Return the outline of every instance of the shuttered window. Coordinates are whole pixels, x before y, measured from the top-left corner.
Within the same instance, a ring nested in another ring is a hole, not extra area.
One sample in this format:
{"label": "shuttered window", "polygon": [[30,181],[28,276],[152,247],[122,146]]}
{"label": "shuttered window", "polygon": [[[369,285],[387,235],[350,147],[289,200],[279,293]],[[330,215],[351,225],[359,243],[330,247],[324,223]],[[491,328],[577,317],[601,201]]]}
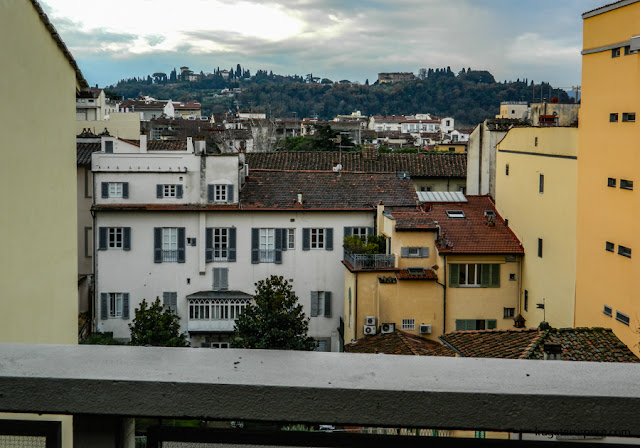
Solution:
{"label": "shuttered window", "polygon": [[303,250],[320,249],[333,250],[333,228],[303,228]]}
{"label": "shuttered window", "polygon": [[228,290],[229,285],[228,284],[228,268],[213,268],[213,283],[212,290]]}
{"label": "shuttered window", "polygon": [[167,309],[171,310],[174,314],[178,314],[177,305],[177,292],[163,292],[163,304]]}
{"label": "shuttered window", "polygon": [[500,287],[500,264],[449,264],[449,287],[489,287],[496,288]]}
{"label": "shuttered window", "polygon": [[101,293],[100,298],[100,309],[101,319],[117,318],[128,319],[130,315],[129,310],[129,293],[123,293],[117,292],[115,293]]}
{"label": "shuttered window", "polygon": [[331,307],[332,295],[330,291],[311,291],[311,310],[310,317],[331,317]]}

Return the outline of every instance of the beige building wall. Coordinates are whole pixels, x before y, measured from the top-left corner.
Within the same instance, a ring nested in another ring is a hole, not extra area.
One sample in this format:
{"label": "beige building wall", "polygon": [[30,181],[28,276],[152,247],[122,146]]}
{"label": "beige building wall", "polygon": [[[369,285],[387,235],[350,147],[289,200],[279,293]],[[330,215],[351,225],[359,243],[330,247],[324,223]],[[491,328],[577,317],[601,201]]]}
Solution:
{"label": "beige building wall", "polygon": [[466,187],[466,178],[420,178],[412,177],[411,179],[415,187],[416,191],[463,191]]}
{"label": "beige building wall", "polygon": [[75,129],[76,135],[79,135],[83,130],[87,128],[96,135],[102,133],[106,128],[111,136],[117,136],[126,139],[139,140],[140,136],[140,114],[131,112],[125,113],[111,112],[108,120],[78,120],[75,124]]}
{"label": "beige building wall", "polygon": [[[4,62],[0,84],[0,96],[6,105],[0,111],[3,133],[0,154],[0,187],[4,193],[0,221],[1,235],[0,298],[0,342],[77,344],[77,285],[75,103],[77,82],[74,68],[61,50],[30,1],[0,1],[0,51]],[[65,448],[72,448],[72,417],[22,414],[0,414],[0,418],[24,420],[54,420],[62,422],[62,443]],[[48,117],[36,125],[24,117]]]}
{"label": "beige building wall", "polygon": [[497,118],[522,119],[526,114],[528,110],[528,106],[526,102],[502,102],[500,106],[500,113],[494,117]]}
{"label": "beige building wall", "polygon": [[[496,207],[502,217],[509,222],[509,226],[522,243],[525,250],[519,308],[518,312],[522,314],[528,327],[536,327],[545,319],[555,328],[574,327],[575,288],[576,270],[575,265],[576,247],[577,171],[577,149],[578,129],[558,127],[525,127],[511,129],[498,146],[496,177]],[[544,176],[543,193],[540,192],[540,176]],[[538,254],[538,239],[541,239],[542,253]],[[544,303],[545,310],[536,307],[537,303]]]}
{"label": "beige building wall", "polygon": [[[640,2],[623,2],[583,16],[582,99],[580,110],[578,176],[576,306],[575,326],[596,326],[610,328],[634,353],[639,354],[640,296],[637,280],[640,275],[640,235],[637,226],[640,210],[639,182],[640,162],[638,149],[640,101],[640,53],[625,54],[624,46],[630,45],[631,38],[640,34]],[[635,121],[623,121],[624,113],[636,113]],[[632,189],[621,188],[622,180],[633,181]],[[629,257],[619,254],[621,247],[630,249]],[[620,56],[614,57],[613,49],[618,49]],[[611,121],[611,114],[618,114],[617,120]],[[607,251],[607,242],[611,245],[611,251]],[[613,181],[616,186],[607,186]]]}

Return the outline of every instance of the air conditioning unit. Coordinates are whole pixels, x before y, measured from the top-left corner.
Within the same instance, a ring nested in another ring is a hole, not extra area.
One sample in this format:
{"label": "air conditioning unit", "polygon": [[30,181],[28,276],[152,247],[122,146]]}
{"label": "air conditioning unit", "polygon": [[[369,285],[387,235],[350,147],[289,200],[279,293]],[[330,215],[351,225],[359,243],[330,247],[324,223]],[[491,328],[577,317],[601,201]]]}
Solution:
{"label": "air conditioning unit", "polygon": [[395,323],[382,323],[381,326],[381,333],[385,334],[386,333],[393,333],[395,330]]}
{"label": "air conditioning unit", "polygon": [[419,330],[420,334],[431,334],[432,332],[432,326],[427,324],[422,324],[419,326]]}
{"label": "air conditioning unit", "polygon": [[365,325],[364,328],[364,334],[367,335],[375,335],[376,333],[376,326],[374,325]]}
{"label": "air conditioning unit", "polygon": [[366,316],[365,319],[365,325],[368,326],[375,326],[376,324],[376,317],[374,316]]}

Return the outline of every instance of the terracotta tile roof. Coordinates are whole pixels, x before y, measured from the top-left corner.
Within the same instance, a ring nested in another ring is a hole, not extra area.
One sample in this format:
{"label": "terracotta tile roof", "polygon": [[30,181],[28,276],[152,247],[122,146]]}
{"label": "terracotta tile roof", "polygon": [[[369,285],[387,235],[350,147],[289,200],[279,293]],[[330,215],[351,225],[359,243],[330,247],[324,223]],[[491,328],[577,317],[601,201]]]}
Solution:
{"label": "terracotta tile roof", "polygon": [[544,359],[544,344],[549,343],[560,344],[562,348],[561,360],[578,361],[611,362],[640,362],[639,358],[623,343],[617,338],[611,329],[597,328],[574,328],[555,329],[551,328],[547,330],[533,329],[525,329],[462,331],[453,332],[442,335],[440,339],[464,357],[495,358],[524,359]]}
{"label": "terracotta tile roof", "polygon": [[[246,183],[240,194],[241,209],[249,210],[371,210],[380,202],[391,205],[404,206],[416,205],[417,196],[411,181],[400,179],[394,174],[341,173],[314,171],[273,171],[251,171]],[[303,193],[303,204],[297,203],[297,193]]]}
{"label": "terracotta tile roof", "polygon": [[389,213],[395,221],[395,227],[397,231],[418,231],[437,230],[438,227],[432,217],[426,216],[423,211],[393,211]]}
{"label": "terracotta tile roof", "polygon": [[57,45],[75,72],[77,82],[78,82],[81,88],[87,89],[89,86],[75,60],[53,25],[37,0],[31,0],[31,3],[40,17],[40,19],[51,35]]}
{"label": "terracotta tile roof", "polygon": [[[490,196],[466,196],[468,203],[437,203],[425,204],[425,217],[430,218],[437,222],[441,229],[438,241],[438,251],[443,254],[523,254],[524,250],[520,242],[513,232],[507,227],[495,208]],[[460,210],[464,212],[465,218],[450,218],[446,215],[448,210]],[[487,209],[496,213],[491,225],[484,213]]]}
{"label": "terracotta tile roof", "polygon": [[344,172],[390,173],[407,172],[414,177],[455,177],[462,178],[466,177],[467,168],[466,163],[466,154],[456,153],[419,153],[399,154],[389,153],[377,154],[372,158],[368,158],[360,152],[343,152],[340,160],[339,152],[282,152],[260,153],[246,153],[246,160],[251,169],[315,170],[322,171],[329,171],[341,160]]}
{"label": "terracotta tile roof", "polygon": [[397,272],[396,277],[399,280],[438,280],[437,274],[433,270],[429,269],[424,269],[424,274],[420,274],[410,273],[408,269],[404,269]]}
{"label": "terracotta tile roof", "polygon": [[352,353],[374,353],[404,355],[431,356],[442,356],[455,357],[455,352],[449,348],[435,341],[425,339],[415,335],[397,330],[392,333],[379,334],[372,336],[366,336],[358,341],[344,345],[344,351]]}
{"label": "terracotta tile roof", "polygon": [[76,143],[77,151],[77,165],[84,166],[91,166],[91,155],[93,152],[97,152],[101,150],[101,142],[95,143]]}

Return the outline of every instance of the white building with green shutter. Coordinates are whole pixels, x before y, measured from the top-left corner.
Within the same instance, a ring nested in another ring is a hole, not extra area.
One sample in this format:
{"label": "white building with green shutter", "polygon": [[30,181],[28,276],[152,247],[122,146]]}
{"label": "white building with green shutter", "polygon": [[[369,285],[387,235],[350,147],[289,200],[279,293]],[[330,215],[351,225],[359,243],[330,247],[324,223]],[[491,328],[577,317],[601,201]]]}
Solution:
{"label": "white building with green shutter", "polygon": [[160,299],[181,317],[182,330],[188,333],[192,346],[221,348],[228,347],[235,319],[250,301],[255,290],[255,283],[272,275],[282,276],[291,283],[310,320],[309,332],[318,342],[320,350],[337,351],[343,346],[340,331],[344,306],[343,235],[372,233],[375,225],[376,207],[380,200],[389,206],[416,206],[416,194],[411,182],[390,174],[341,173],[274,170],[251,170],[244,162],[244,154],[216,155],[206,153],[203,142],[189,142],[182,151],[148,151],[142,135],[140,147],[114,138],[103,138],[103,150],[93,155],[92,165],[96,195],[93,206],[95,235],[95,285],[94,328],[124,340],[129,338],[128,326],[140,301]]}

